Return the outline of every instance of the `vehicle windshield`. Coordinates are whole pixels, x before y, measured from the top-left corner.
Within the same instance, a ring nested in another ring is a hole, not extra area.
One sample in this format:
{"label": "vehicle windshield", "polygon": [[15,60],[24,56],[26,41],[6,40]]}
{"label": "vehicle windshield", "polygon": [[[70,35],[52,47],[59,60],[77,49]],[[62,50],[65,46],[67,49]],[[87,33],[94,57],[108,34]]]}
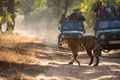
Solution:
{"label": "vehicle windshield", "polygon": [[99,24],[98,28],[101,29],[118,29],[119,28],[120,30],[120,20],[111,20],[109,21],[100,21]]}
{"label": "vehicle windshield", "polygon": [[82,23],[78,22],[73,22],[67,21],[69,22],[63,22],[61,25],[61,31],[84,31],[84,27]]}

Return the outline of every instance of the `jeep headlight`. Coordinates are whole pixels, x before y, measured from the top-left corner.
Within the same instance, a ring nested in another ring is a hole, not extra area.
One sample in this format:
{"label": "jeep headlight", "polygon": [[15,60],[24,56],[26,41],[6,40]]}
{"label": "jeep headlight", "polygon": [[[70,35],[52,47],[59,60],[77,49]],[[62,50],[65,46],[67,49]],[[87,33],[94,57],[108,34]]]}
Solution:
{"label": "jeep headlight", "polygon": [[101,35],[100,37],[101,39],[105,39],[105,35]]}
{"label": "jeep headlight", "polygon": [[100,34],[97,30],[95,33],[96,36],[100,35]]}
{"label": "jeep headlight", "polygon": [[79,38],[83,36],[79,35],[78,35]]}

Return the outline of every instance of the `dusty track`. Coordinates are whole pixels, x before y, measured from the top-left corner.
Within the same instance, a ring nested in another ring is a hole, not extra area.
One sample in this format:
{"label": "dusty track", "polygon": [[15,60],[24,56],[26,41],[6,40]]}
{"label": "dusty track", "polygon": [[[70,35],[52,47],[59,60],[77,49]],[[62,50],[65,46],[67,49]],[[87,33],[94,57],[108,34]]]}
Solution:
{"label": "dusty track", "polygon": [[[112,51],[109,53],[103,53],[102,57],[100,57],[100,63],[98,67],[88,66],[89,61],[89,57],[87,56],[85,52],[80,52],[78,58],[81,63],[81,64],[79,67],[76,62],[72,65],[68,65],[68,63],[71,57],[71,52],[67,50],[61,50],[56,47],[53,47],[47,46],[37,43],[29,42],[31,43],[22,43],[22,47],[18,49],[20,49],[25,48],[23,49],[28,51],[22,52],[22,55],[27,53],[27,55],[34,55],[37,59],[37,61],[32,62],[29,64],[23,64],[11,63],[12,66],[10,67],[9,68],[9,64],[1,62],[0,67],[0,80],[120,80],[120,51],[115,51],[117,52]],[[0,53],[4,52],[8,52],[12,51],[17,53],[18,52],[13,50],[15,49],[7,49],[7,51],[1,50],[0,49]],[[20,51],[19,53],[21,53]]]}
{"label": "dusty track", "polygon": [[[41,65],[45,66],[49,66],[49,69],[45,70],[45,74],[41,74],[38,76],[41,80],[43,78],[45,80],[53,80],[51,79],[60,80],[120,80],[120,53],[111,52],[106,54],[104,53],[103,52],[103,57],[100,57],[100,65],[98,67],[88,66],[89,60],[88,55],[87,57],[86,53],[79,53],[79,57],[78,57],[81,63],[81,66],[78,66],[77,63],[76,63],[72,65],[67,65],[70,59],[71,54],[70,53],[69,51],[65,51],[63,50],[61,51],[56,48],[48,48],[43,54],[47,56],[43,57],[41,55],[40,59],[44,58],[43,59],[41,62]],[[45,59],[46,61],[43,60]]]}

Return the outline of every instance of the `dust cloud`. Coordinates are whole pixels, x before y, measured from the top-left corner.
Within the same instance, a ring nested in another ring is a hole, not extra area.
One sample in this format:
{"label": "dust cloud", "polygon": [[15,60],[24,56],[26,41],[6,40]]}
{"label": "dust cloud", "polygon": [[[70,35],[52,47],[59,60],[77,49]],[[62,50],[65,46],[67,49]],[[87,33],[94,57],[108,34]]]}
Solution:
{"label": "dust cloud", "polygon": [[[51,22],[49,20],[51,19],[46,20],[48,19],[42,19],[42,20],[38,22],[39,21],[27,22],[27,25],[22,24],[25,22],[23,22],[24,20],[24,16],[20,15],[17,15],[16,19],[15,22],[16,20],[15,28],[15,32],[19,33],[25,36],[31,37],[35,37],[41,40],[39,41],[41,42],[45,45],[56,47],[57,47],[58,43],[58,35],[60,34],[60,30],[59,32],[58,27],[61,25],[59,24],[55,26],[54,23],[52,27],[52,25],[47,25]],[[86,32],[85,35],[94,35],[94,33],[93,28],[89,27],[91,28],[87,28],[85,27]]]}
{"label": "dust cloud", "polygon": [[86,28],[85,26],[85,35],[93,35],[94,37],[94,32],[93,27],[90,27]]}
{"label": "dust cloud", "polygon": [[19,33],[25,36],[31,37],[35,37],[39,39],[41,43],[41,40],[43,44],[46,45],[56,47],[57,46],[58,38],[59,33],[58,26],[50,26],[46,23],[48,23],[47,20],[43,20],[39,22],[35,21],[37,22],[33,21],[35,22],[26,23],[28,24],[26,25],[23,24],[24,16],[20,15],[17,15],[16,19],[15,22],[16,20],[15,28],[15,32]]}

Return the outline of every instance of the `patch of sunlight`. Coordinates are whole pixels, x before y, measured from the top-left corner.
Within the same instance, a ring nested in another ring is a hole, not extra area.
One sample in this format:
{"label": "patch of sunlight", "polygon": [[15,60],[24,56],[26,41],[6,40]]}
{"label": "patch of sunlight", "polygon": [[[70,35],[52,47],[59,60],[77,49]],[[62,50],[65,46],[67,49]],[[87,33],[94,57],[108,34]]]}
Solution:
{"label": "patch of sunlight", "polygon": [[91,74],[95,72],[90,71],[92,72],[88,71],[83,73],[87,74]]}
{"label": "patch of sunlight", "polygon": [[40,65],[48,65],[49,62],[40,62]]}
{"label": "patch of sunlight", "polygon": [[[84,64],[80,62],[80,66],[88,66],[88,64]],[[74,62],[73,65],[75,65],[79,66],[77,62]]]}
{"label": "patch of sunlight", "polygon": [[44,52],[47,53],[52,53],[54,52],[48,51]]}
{"label": "patch of sunlight", "polygon": [[26,35],[31,38],[37,37],[37,36],[33,34],[28,34],[30,35]]}
{"label": "patch of sunlight", "polygon": [[85,75],[88,74],[97,73],[101,72],[100,71],[96,69],[91,68],[87,70],[86,69],[84,73]]}
{"label": "patch of sunlight", "polygon": [[35,78],[38,80],[61,80],[61,79],[55,76],[52,76],[48,77],[44,75],[39,75]]}
{"label": "patch of sunlight", "polygon": [[55,61],[53,62],[49,62],[49,64],[58,65],[68,64],[68,62],[61,62]]}
{"label": "patch of sunlight", "polygon": [[1,77],[0,76],[0,80],[8,80],[8,79]]}
{"label": "patch of sunlight", "polygon": [[107,76],[102,76],[98,78],[92,79],[90,80],[105,80],[103,79],[108,80],[112,80],[110,79],[114,76],[112,75],[105,75]]}
{"label": "patch of sunlight", "polygon": [[102,62],[101,65],[115,65],[120,66],[120,64],[116,63],[104,62]]}
{"label": "patch of sunlight", "polygon": [[81,79],[77,79],[73,77],[67,77],[68,80],[83,80]]}
{"label": "patch of sunlight", "polygon": [[53,51],[49,46],[48,48],[45,49],[47,49],[45,53],[54,53],[54,49]]}
{"label": "patch of sunlight", "polygon": [[108,53],[110,54],[111,53],[119,53],[120,51],[120,50],[112,50]]}

